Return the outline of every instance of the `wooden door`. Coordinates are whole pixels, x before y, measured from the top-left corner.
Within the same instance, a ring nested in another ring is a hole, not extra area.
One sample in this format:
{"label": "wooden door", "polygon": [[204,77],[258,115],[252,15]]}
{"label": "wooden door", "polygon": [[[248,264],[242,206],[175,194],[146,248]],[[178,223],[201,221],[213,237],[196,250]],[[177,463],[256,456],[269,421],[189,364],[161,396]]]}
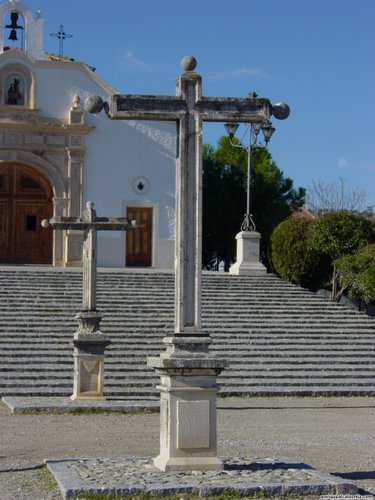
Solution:
{"label": "wooden door", "polygon": [[127,218],[130,220],[136,220],[137,224],[137,229],[131,229],[126,232],[126,266],[131,267],[150,267],[152,264],[152,229],[153,209],[148,207],[127,207]]}
{"label": "wooden door", "polygon": [[41,220],[52,217],[52,190],[44,176],[31,167],[14,163],[0,165],[0,262],[9,263],[48,264],[52,263],[52,244],[53,238],[52,231],[41,228]]}

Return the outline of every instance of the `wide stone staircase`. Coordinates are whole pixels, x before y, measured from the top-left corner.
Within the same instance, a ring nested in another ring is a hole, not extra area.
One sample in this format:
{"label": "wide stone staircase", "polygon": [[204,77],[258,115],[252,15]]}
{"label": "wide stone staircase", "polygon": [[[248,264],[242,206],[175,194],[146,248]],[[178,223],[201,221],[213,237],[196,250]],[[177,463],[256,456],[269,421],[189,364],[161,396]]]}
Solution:
{"label": "wide stone staircase", "polygon": [[[241,277],[205,272],[203,276],[202,319],[204,331],[213,337],[212,352],[228,360],[229,366],[218,378],[221,395],[253,396],[270,395],[375,395],[375,319],[330,301],[270,275],[263,277]],[[82,274],[80,270],[2,266],[0,270],[0,396],[68,396],[72,393],[73,351],[71,340],[78,325],[74,317],[81,307]],[[117,270],[100,270],[98,278],[98,309],[103,315],[101,329],[113,341],[107,352],[105,364],[105,392],[108,397],[156,402],[159,393],[154,388],[159,379],[146,364],[147,355],[158,355],[164,348],[161,341],[166,334],[173,332],[174,277],[171,273]]]}

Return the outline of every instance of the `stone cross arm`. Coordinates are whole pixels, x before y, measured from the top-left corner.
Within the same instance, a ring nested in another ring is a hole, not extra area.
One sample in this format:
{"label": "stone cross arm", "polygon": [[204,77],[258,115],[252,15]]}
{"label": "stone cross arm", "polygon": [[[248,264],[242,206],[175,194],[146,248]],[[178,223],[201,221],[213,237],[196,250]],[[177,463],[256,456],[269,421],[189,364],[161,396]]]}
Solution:
{"label": "stone cross arm", "polygon": [[85,230],[90,229],[114,231],[115,230],[125,230],[130,227],[135,227],[135,221],[130,221],[126,218],[104,218],[106,217],[97,218],[92,222],[86,220],[78,217],[54,217],[48,220],[46,219],[42,221],[42,226],[46,228],[50,227],[54,229],[69,230]]}
{"label": "stone cross arm", "polygon": [[159,96],[137,95],[116,94],[109,96],[108,102],[103,105],[108,116],[113,119],[152,120],[168,121],[179,120],[185,114],[192,111],[199,115],[200,119],[204,121],[220,122],[225,121],[242,122],[267,121],[272,114],[273,108],[269,100],[265,98],[258,98],[250,97],[246,98],[228,97],[201,97],[189,105],[189,101],[179,96]]}
{"label": "stone cross arm", "polygon": [[44,219],[42,222],[42,226],[46,228],[50,227],[54,229],[67,230],[65,229],[78,230],[125,230],[129,227],[136,227],[136,221],[130,221],[126,218],[120,217],[119,218],[113,217],[97,217],[93,201],[88,201],[82,217],[66,217],[62,216],[54,217],[48,220]]}

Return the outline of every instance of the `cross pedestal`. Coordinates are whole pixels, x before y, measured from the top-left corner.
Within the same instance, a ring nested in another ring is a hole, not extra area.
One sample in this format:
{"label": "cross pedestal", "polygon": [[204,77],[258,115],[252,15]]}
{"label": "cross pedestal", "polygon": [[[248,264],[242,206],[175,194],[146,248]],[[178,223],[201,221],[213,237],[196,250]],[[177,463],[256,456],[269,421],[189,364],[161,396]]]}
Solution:
{"label": "cross pedestal", "polygon": [[100,330],[100,324],[102,316],[94,311],[82,311],[75,316],[79,324],[78,330],[75,333],[73,338],[74,352],[73,351],[74,367],[73,392],[71,400],[104,400],[104,366],[105,348],[111,343],[109,338],[104,335]]}
{"label": "cross pedestal", "polygon": [[103,387],[104,373],[104,360],[105,348],[110,344],[110,340],[100,330],[100,324],[102,317],[96,310],[97,253],[97,230],[120,230],[124,231],[136,225],[125,218],[97,218],[93,202],[88,201],[82,217],[55,217],[51,219],[42,221],[42,226],[46,228],[50,227],[56,230],[84,230],[83,245],[83,285],[82,310],[76,316],[79,326],[73,337],[74,353],[74,373],[73,394],[70,399],[77,400],[99,400],[104,399]]}
{"label": "cross pedestal", "polygon": [[160,452],[154,463],[160,470],[217,470],[223,467],[216,455],[217,446],[216,435],[216,377],[227,364],[225,359],[217,358],[208,351],[212,339],[201,331],[201,305],[202,175],[202,121],[233,122],[267,122],[274,109],[268,99],[253,97],[242,98],[202,96],[202,77],[195,72],[196,62],[195,57],[187,56],[182,61],[184,72],[178,79],[176,85],[176,96],[124,95],[117,94],[109,96],[109,101],[104,103],[99,96],[90,96],[85,103],[86,110],[92,113],[98,113],[104,108],[110,119],[129,120],[163,120],[176,122],[178,134],[178,152],[176,174],[176,234],[175,257],[175,320],[174,331],[163,340],[167,350],[158,357],[148,357],[148,365],[154,368],[162,379],[158,388],[161,393]]}
{"label": "cross pedestal", "polygon": [[175,470],[221,470],[223,466],[222,462],[217,456],[216,409],[217,386],[216,379],[226,364],[225,360],[214,357],[208,350],[212,339],[208,336],[185,336],[178,335],[166,337],[163,341],[166,346],[166,352],[155,358],[148,358],[148,364],[154,368],[161,378],[161,383],[156,387],[161,391],[160,410],[160,454],[154,461],[155,466],[164,471]]}
{"label": "cross pedestal", "polygon": [[241,231],[236,235],[237,247],[237,255],[236,262],[230,267],[229,272],[230,274],[239,275],[261,276],[267,273],[266,267],[260,262],[259,257],[260,240],[261,234],[255,231]]}

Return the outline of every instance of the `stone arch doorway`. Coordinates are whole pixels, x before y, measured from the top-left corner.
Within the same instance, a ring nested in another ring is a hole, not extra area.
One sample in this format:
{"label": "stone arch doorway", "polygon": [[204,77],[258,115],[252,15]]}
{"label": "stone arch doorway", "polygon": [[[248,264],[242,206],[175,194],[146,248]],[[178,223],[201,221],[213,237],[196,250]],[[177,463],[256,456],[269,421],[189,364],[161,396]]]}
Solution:
{"label": "stone arch doorway", "polygon": [[38,264],[52,264],[53,244],[53,236],[52,231],[47,231],[41,227],[41,221],[45,218],[51,218],[53,214],[52,199],[53,193],[48,180],[38,170],[23,164],[11,162],[0,164],[0,263]]}

